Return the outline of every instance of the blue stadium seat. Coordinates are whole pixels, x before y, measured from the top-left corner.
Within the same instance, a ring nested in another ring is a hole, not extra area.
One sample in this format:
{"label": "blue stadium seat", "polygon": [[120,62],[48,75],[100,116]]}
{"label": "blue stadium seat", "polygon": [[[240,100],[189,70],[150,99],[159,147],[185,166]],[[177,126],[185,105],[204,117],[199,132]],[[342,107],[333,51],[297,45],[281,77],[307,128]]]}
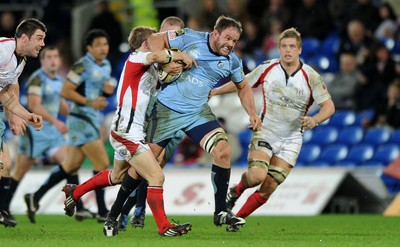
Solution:
{"label": "blue stadium seat", "polygon": [[296,166],[300,165],[301,166],[307,166],[311,164],[312,164],[312,162],[316,160],[320,154],[321,150],[319,146],[315,144],[303,144],[299,156],[297,160]]}
{"label": "blue stadium seat", "polygon": [[336,127],[330,126],[319,126],[313,130],[313,134],[311,139],[309,143],[316,144],[324,146],[335,142],[337,138],[338,134],[338,130]]}
{"label": "blue stadium seat", "polygon": [[320,155],[317,160],[313,162],[313,165],[318,166],[324,166],[328,165],[329,166],[337,163],[342,160],[346,158],[348,152],[348,148],[345,145],[341,144],[333,144],[326,147],[322,150]]}
{"label": "blue stadium seat", "polygon": [[334,126],[340,128],[353,125],[355,121],[356,117],[355,113],[353,111],[345,110],[337,110],[334,115],[332,115],[328,124],[328,126]]}
{"label": "blue stadium seat", "polygon": [[384,164],[382,165],[387,165],[397,158],[400,154],[400,149],[398,145],[394,144],[385,144],[380,146],[379,146],[371,160],[371,162],[379,162]]}
{"label": "blue stadium seat", "polygon": [[360,144],[353,146],[349,151],[347,156],[343,161],[343,163],[350,162],[354,164],[355,166],[360,165],[365,162],[369,160],[373,157],[374,153],[374,146],[369,144]]}
{"label": "blue stadium seat", "polygon": [[320,42],[317,38],[312,38],[308,37],[310,38],[304,38],[302,41],[302,49],[301,58],[307,61],[308,60],[315,56],[319,52]]}
{"label": "blue stadium seat", "polygon": [[319,53],[328,56],[334,56],[336,55],[339,48],[340,43],[340,39],[339,36],[331,36],[326,38],[321,42],[320,49]]}
{"label": "blue stadium seat", "polygon": [[364,132],[362,127],[356,126],[351,126],[346,128],[345,128],[339,132],[336,142],[336,143],[340,144],[344,144],[348,146],[349,147],[356,144],[360,143],[362,141]]}
{"label": "blue stadium seat", "polygon": [[356,118],[354,124],[354,125],[358,126],[362,126],[362,120],[364,119],[371,120],[373,118],[374,114],[374,110],[370,109],[366,110],[360,111],[356,113]]}
{"label": "blue stadium seat", "polygon": [[389,140],[390,136],[390,132],[388,129],[382,128],[371,128],[367,130],[362,141],[362,143],[365,143],[370,144],[375,146],[380,145],[385,143]]}
{"label": "blue stadium seat", "polygon": [[311,139],[313,134],[313,131],[311,130],[307,130],[309,131],[304,131],[303,136],[303,144],[304,144],[308,143]]}
{"label": "blue stadium seat", "polygon": [[400,145],[400,128],[396,129],[392,132],[390,137],[388,141],[388,143],[392,143],[395,144]]}
{"label": "blue stadium seat", "polygon": [[247,165],[248,147],[249,144],[251,139],[252,133],[252,131],[246,128],[241,132],[238,134],[238,138],[240,143],[241,149],[242,147],[242,152],[240,156],[237,161],[237,165],[243,165],[243,166]]}

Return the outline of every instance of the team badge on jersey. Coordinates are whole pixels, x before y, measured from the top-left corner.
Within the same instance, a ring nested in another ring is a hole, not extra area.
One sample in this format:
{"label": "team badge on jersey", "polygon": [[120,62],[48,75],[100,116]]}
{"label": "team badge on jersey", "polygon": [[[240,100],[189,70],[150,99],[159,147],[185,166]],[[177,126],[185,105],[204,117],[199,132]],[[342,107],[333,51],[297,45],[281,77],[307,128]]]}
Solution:
{"label": "team badge on jersey", "polygon": [[185,30],[183,29],[179,29],[181,30],[173,30],[169,31],[169,36],[170,40],[175,40],[177,36],[180,36],[184,34],[185,32]]}

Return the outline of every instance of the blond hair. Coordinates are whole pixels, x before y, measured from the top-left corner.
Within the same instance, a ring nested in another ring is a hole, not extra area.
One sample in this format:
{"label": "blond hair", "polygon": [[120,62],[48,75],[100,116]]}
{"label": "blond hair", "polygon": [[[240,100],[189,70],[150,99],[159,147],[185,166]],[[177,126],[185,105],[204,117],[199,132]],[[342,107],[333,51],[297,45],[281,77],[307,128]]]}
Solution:
{"label": "blond hair", "polygon": [[278,40],[278,46],[282,45],[281,44],[281,40],[285,38],[292,38],[296,39],[297,43],[299,47],[299,49],[302,45],[302,40],[300,32],[297,31],[297,29],[292,27],[292,28],[287,29],[285,30],[279,35]]}

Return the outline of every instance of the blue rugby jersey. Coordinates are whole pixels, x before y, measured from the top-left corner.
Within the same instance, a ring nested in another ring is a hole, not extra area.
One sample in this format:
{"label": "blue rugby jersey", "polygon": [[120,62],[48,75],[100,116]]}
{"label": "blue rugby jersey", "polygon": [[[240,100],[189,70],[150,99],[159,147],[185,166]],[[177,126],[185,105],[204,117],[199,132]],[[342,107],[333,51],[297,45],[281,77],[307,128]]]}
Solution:
{"label": "blue rugby jersey", "polygon": [[[30,77],[25,87],[26,89],[27,95],[33,94],[41,97],[42,99],[41,104],[53,117],[57,118],[59,113],[61,98],[61,91],[63,84],[63,79],[58,75],[54,78],[50,78],[44,71],[44,70],[40,68],[33,73]],[[51,125],[47,120],[43,120],[43,125]]]}
{"label": "blue rugby jersey", "polygon": [[233,82],[238,83],[242,82],[244,78],[243,68],[241,59],[233,52],[226,56],[222,56],[215,53],[211,50],[209,42],[211,33],[195,31],[191,29],[186,28],[181,30],[173,31],[168,31],[168,39],[171,48],[177,48],[188,53],[195,59],[198,64],[198,68],[193,67],[189,70],[183,72],[179,79],[170,84],[164,84],[162,89],[158,96],[158,101],[167,107],[177,112],[184,113],[195,112],[200,110],[202,105],[206,104],[208,100],[208,95],[211,89],[217,84],[220,79],[230,77]]}
{"label": "blue rugby jersey", "polygon": [[[67,79],[69,80],[77,86],[78,86],[77,91],[79,93],[88,99],[93,100],[102,95],[103,90],[104,82],[111,78],[111,67],[110,62],[106,59],[102,60],[102,64],[97,64],[94,58],[90,53],[86,53],[86,55],[84,56],[74,64],[71,70],[67,75]],[[71,113],[80,115],[84,115],[90,118],[93,123],[99,123],[100,111],[93,108],[89,106],[84,105],[74,104],[71,109]]]}

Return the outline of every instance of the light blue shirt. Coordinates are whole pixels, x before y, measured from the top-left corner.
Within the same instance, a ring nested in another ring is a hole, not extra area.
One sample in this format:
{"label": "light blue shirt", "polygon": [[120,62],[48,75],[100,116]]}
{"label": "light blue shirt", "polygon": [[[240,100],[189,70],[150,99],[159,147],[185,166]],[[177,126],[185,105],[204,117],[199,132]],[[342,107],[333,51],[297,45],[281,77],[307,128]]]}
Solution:
{"label": "light blue shirt", "polygon": [[227,56],[222,56],[215,53],[211,50],[209,42],[211,33],[203,32],[199,32],[186,28],[181,30],[168,32],[168,39],[171,48],[177,48],[190,54],[197,61],[198,68],[193,67],[189,70],[183,72],[179,79],[170,84],[164,84],[162,89],[157,98],[160,103],[173,110],[180,113],[190,113],[200,111],[201,107],[207,103],[210,90],[217,84],[219,80],[228,77],[235,83],[239,83],[243,81],[244,77],[242,61],[233,51]]}

